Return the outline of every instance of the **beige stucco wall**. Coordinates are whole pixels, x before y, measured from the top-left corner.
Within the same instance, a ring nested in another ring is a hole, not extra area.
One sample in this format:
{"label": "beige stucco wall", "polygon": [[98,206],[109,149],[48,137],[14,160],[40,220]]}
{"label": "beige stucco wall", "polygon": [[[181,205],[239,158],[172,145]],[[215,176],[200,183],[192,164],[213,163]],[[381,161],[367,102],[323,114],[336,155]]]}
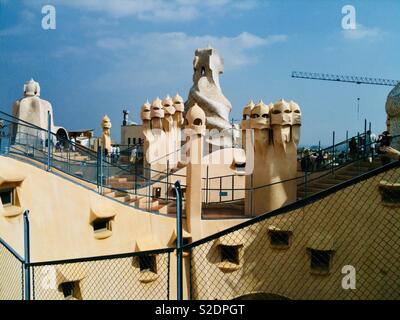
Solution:
{"label": "beige stucco wall", "polygon": [[[228,235],[226,241],[242,245],[241,254],[241,267],[236,271],[227,272],[221,270],[218,265],[220,259],[216,240],[194,248],[192,266],[193,273],[194,299],[230,299],[252,292],[263,292],[276,294],[293,299],[356,299],[360,298],[375,299],[399,298],[400,277],[397,272],[400,267],[396,245],[399,241],[400,221],[398,217],[399,208],[386,206],[381,201],[378,185],[381,180],[391,180],[400,178],[400,169],[393,170],[342,190],[303,208],[255,224]],[[1,156],[0,161],[0,176],[25,176],[21,189],[21,207],[30,208],[32,261],[67,259],[135,251],[135,242],[153,237],[164,247],[171,245],[171,236],[175,227],[175,219],[147,213],[99,196],[95,193],[60,177],[19,161]],[[147,284],[140,282],[140,274],[132,258],[83,264],[78,268],[71,264],[72,272],[65,271],[65,266],[54,266],[52,270],[67,273],[67,279],[81,277],[81,288],[84,298],[113,298],[118,294],[118,298],[137,299],[138,290],[142,291],[141,298],[163,298],[167,283],[165,279],[166,255],[160,255],[160,276],[154,281]],[[100,207],[105,210],[116,211],[112,237],[102,240],[95,239],[89,222],[91,209]],[[7,218],[0,214],[0,235],[23,256],[23,225],[22,216]],[[309,247],[333,250],[331,270],[327,275],[315,274],[310,271]],[[268,231],[272,226],[292,232],[291,245],[286,249],[273,249],[269,243]],[[245,220],[202,220],[203,237],[215,233]],[[357,290],[342,290],[341,283],[343,276],[341,270],[344,265],[354,265],[357,271]],[[176,255],[170,253],[170,298],[176,297]],[[62,298],[60,290],[38,288],[37,298]],[[188,257],[184,264],[185,279],[185,297],[188,297]],[[38,267],[35,272],[36,281],[42,281],[46,273]],[[106,283],[110,283],[109,290],[104,289]]]}
{"label": "beige stucco wall", "polygon": [[[170,217],[148,213],[98,195],[94,190],[90,190],[56,175],[45,171],[29,164],[6,157],[0,157],[0,176],[22,176],[26,178],[22,183],[21,207],[30,211],[32,261],[55,260],[130,252],[134,250],[137,240],[152,237],[160,244],[160,248],[168,247],[169,242],[175,228],[176,220]],[[22,255],[23,251],[23,222],[22,215],[9,218],[0,215],[0,235],[4,239]],[[91,210],[100,211],[105,214],[115,212],[112,228],[113,232],[111,237],[101,240],[96,239],[93,235],[93,229],[90,223]],[[218,231],[222,226],[238,224],[238,220],[215,222]],[[209,225],[208,220],[202,223]],[[207,230],[204,235],[210,235]]]}
{"label": "beige stucco wall", "polygon": [[[31,253],[32,261],[54,260],[128,252],[134,250],[136,240],[152,235],[156,236],[162,247],[166,247],[175,226],[175,220],[164,216],[156,216],[99,196],[93,191],[54,175],[35,167],[9,158],[1,157],[0,166],[0,177],[4,171],[8,175],[13,172],[19,175],[24,174],[25,178],[22,184],[23,195],[21,199],[23,208],[30,210],[31,235]],[[90,221],[90,215],[91,209],[100,207],[105,211],[115,211],[116,213],[113,223],[113,235],[107,239],[101,240],[95,239]],[[21,216],[10,218],[0,217],[0,230],[2,237],[22,254],[22,237],[23,228],[22,214]]]}
{"label": "beige stucco wall", "polygon": [[[145,212],[98,195],[93,189],[89,189],[32,165],[17,160],[1,156],[0,161],[0,177],[20,177],[24,178],[21,184],[19,197],[21,208],[30,210],[31,245],[31,262],[40,262],[134,252],[137,242],[150,242],[157,243],[159,249],[175,245],[170,241],[177,223],[174,218]],[[160,276],[152,283],[143,283],[139,281],[140,272],[137,267],[132,266],[133,258],[120,259],[93,263],[88,266],[84,264],[65,266],[53,266],[49,269],[36,268],[35,275],[39,285],[48,272],[56,272],[59,281],[58,271],[69,270],[68,280],[81,277],[81,290],[84,297],[92,299],[108,297],[114,292],[114,296],[130,299],[138,299],[137,291],[142,289],[141,299],[165,298],[166,281],[166,255],[160,255]],[[0,213],[0,236],[23,257],[24,253],[23,240],[23,214],[12,217],[5,217],[3,207]],[[116,214],[112,223],[112,235],[108,238],[100,240],[95,238],[90,221],[92,211],[99,215]],[[238,223],[244,220],[213,220],[198,222],[204,224],[204,232],[201,237],[206,236]],[[170,253],[170,298],[176,298],[176,254]],[[37,299],[62,298],[61,292],[56,288],[45,289],[37,287]],[[184,297],[188,297],[188,257],[185,257],[184,272]],[[105,293],[104,283],[110,283],[110,289]],[[134,285],[126,285],[133,281]],[[99,291],[95,287],[104,288]],[[159,295],[154,294],[159,291]]]}
{"label": "beige stucco wall", "polygon": [[[399,207],[390,207],[382,203],[378,187],[380,180],[400,180],[400,169],[395,169],[342,190],[303,208],[257,223],[226,236],[225,241],[241,245],[241,265],[238,271],[225,272],[219,268],[220,257],[216,240],[211,241],[194,249],[193,253],[194,287],[194,299],[230,299],[254,292],[261,292],[280,295],[292,299],[399,299],[400,277],[399,272],[398,245],[400,237]],[[312,273],[310,267],[310,258],[307,248],[333,250],[333,255],[330,273],[326,275]],[[278,249],[270,247],[268,231],[271,226],[292,232],[291,243],[288,249]],[[356,290],[344,290],[341,285],[344,275],[341,271],[344,265],[353,265],[356,269]]]}

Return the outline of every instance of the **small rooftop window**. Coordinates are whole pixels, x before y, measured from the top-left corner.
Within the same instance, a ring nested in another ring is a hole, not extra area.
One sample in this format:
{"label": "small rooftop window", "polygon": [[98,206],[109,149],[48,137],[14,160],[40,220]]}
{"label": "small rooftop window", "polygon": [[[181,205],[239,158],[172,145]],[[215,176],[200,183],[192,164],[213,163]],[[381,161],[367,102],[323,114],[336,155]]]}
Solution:
{"label": "small rooftop window", "polygon": [[63,293],[65,299],[68,300],[78,299],[79,300],[81,299],[81,295],[79,281],[75,281],[73,282],[67,282],[61,283],[59,287],[61,292]]}
{"label": "small rooftop window", "polygon": [[139,257],[139,261],[140,269],[141,272],[150,272],[157,273],[156,256],[154,255],[144,255]]}
{"label": "small rooftop window", "polygon": [[3,205],[3,207],[6,207],[15,205],[14,196],[14,190],[10,188],[8,188],[6,189],[0,190],[0,196],[1,202]]}
{"label": "small rooftop window", "polygon": [[269,233],[271,247],[276,248],[287,249],[290,245],[290,240],[292,233],[288,231],[274,230],[269,230],[268,235]]}
{"label": "small rooftop window", "polygon": [[221,262],[226,262],[238,265],[240,264],[239,250],[241,246],[237,246],[220,245],[220,250]]}
{"label": "small rooftop window", "polygon": [[95,238],[100,239],[104,239],[110,237],[112,234],[112,218],[98,218],[92,222],[92,225],[95,236]]}
{"label": "small rooftop window", "polygon": [[155,255],[144,254],[133,258],[133,265],[140,268],[139,282],[146,283],[152,282],[158,279],[159,275],[158,274],[158,257],[159,256]]}
{"label": "small rooftop window", "polygon": [[242,267],[243,251],[243,239],[241,238],[230,235],[226,235],[221,237],[216,240],[216,247],[214,247],[217,251],[217,256],[216,262],[219,269],[224,272],[233,272],[238,270]]}
{"label": "small rooftop window", "polygon": [[332,260],[333,251],[329,250],[320,250],[310,249],[310,264],[311,270],[313,273],[322,274],[328,274],[330,271]]}
{"label": "small rooftop window", "polygon": [[385,206],[389,206],[396,207],[400,206],[400,183],[394,183],[386,181],[381,181],[379,185],[379,189],[381,196],[382,201]]}
{"label": "small rooftop window", "polygon": [[111,220],[109,219],[99,219],[93,222],[93,228],[95,232],[100,232],[109,230],[110,231],[112,230],[111,225]]}
{"label": "small rooftop window", "polygon": [[19,196],[17,190],[18,186],[16,186],[13,184],[9,184],[0,188],[0,207],[2,204],[3,210],[3,214],[4,216],[9,218],[17,216],[23,213],[23,210],[20,204]]}

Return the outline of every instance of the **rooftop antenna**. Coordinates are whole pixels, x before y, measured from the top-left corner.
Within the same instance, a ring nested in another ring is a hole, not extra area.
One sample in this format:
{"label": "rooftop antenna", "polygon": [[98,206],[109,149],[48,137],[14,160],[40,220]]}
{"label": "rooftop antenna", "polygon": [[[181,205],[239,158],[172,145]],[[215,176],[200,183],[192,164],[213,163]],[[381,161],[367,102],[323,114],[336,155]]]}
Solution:
{"label": "rooftop antenna", "polygon": [[129,111],[126,109],[124,109],[123,112],[123,126],[126,126],[128,123]]}
{"label": "rooftop antenna", "polygon": [[359,120],[360,105],[360,99],[358,96],[357,101],[357,120]]}

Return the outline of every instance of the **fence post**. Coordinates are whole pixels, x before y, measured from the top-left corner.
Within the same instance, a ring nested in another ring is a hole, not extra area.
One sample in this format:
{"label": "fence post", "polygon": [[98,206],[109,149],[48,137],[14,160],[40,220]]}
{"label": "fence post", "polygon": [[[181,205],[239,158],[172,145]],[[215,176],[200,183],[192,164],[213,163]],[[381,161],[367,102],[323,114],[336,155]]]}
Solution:
{"label": "fence post", "polygon": [[182,248],[183,244],[182,233],[182,194],[180,182],[176,180],[175,184],[176,202],[176,229],[177,237],[176,241],[177,259],[177,300],[183,300],[183,255]]}
{"label": "fence post", "polygon": [[50,171],[51,169],[51,115],[49,110],[48,112],[48,122],[47,135],[48,147],[47,164],[47,171]]}
{"label": "fence post", "polygon": [[31,299],[30,284],[30,235],[29,216],[29,212],[30,211],[26,210],[23,215],[24,221],[24,254],[25,258],[24,265],[24,275],[25,279],[24,283],[25,289],[25,300],[29,300]]}

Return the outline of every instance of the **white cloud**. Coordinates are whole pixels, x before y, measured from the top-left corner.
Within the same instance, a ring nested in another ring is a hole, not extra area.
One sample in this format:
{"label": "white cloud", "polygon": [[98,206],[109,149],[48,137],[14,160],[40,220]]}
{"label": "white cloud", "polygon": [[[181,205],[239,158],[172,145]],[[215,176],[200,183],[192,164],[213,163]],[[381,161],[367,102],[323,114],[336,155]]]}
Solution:
{"label": "white cloud", "polygon": [[70,56],[77,56],[81,57],[88,53],[88,49],[85,47],[78,47],[69,45],[65,45],[58,48],[53,52],[51,54],[52,57],[57,58],[64,58]]}
{"label": "white cloud", "polygon": [[[102,38],[97,41],[98,49],[105,50],[106,54],[111,54],[112,68],[108,74],[102,76],[97,85],[104,87],[118,79],[118,83],[128,84],[130,86],[156,86],[162,84],[185,81],[192,72],[192,62],[195,49],[205,47],[209,45],[217,49],[224,59],[225,71],[229,71],[246,67],[258,61],[259,49],[280,42],[288,40],[286,35],[275,35],[262,37],[246,32],[233,37],[218,37],[209,35],[199,36],[192,36],[182,32],[173,33],[159,33],[135,34],[125,38]],[[140,80],[132,82],[132,78]]]}
{"label": "white cloud", "polygon": [[380,29],[376,27],[370,28],[364,26],[360,24],[357,24],[356,29],[352,29],[344,30],[342,31],[343,35],[346,40],[364,40],[373,41],[381,39],[386,35],[386,32],[385,32]]}
{"label": "white cloud", "polygon": [[143,57],[157,61],[176,61],[180,61],[180,57],[191,57],[196,48],[205,47],[209,45],[218,49],[224,57],[228,68],[241,67],[255,62],[255,57],[251,54],[250,50],[288,40],[286,35],[274,35],[265,37],[261,37],[247,32],[244,32],[234,37],[218,37],[209,35],[199,36],[191,36],[181,32],[172,32],[170,33],[157,33],[137,34],[124,38],[105,38],[97,40],[97,45],[101,48],[114,51],[117,56],[128,54],[139,55],[143,54]]}
{"label": "white cloud", "polygon": [[[126,17],[135,17],[142,20],[155,21],[190,21],[205,15],[219,14],[222,11],[229,12],[232,10],[252,10],[256,8],[259,0],[114,0],[110,1],[106,0],[53,0],[51,4],[66,6],[82,10],[106,13],[106,14],[117,18]],[[46,0],[40,0],[34,3],[30,1],[25,0],[26,5],[41,5],[46,4]]]}
{"label": "white cloud", "polygon": [[18,18],[18,22],[16,25],[0,30],[0,37],[17,36],[22,35],[29,31],[31,27],[34,20],[34,15],[31,11],[27,10],[22,10],[19,14]]}

